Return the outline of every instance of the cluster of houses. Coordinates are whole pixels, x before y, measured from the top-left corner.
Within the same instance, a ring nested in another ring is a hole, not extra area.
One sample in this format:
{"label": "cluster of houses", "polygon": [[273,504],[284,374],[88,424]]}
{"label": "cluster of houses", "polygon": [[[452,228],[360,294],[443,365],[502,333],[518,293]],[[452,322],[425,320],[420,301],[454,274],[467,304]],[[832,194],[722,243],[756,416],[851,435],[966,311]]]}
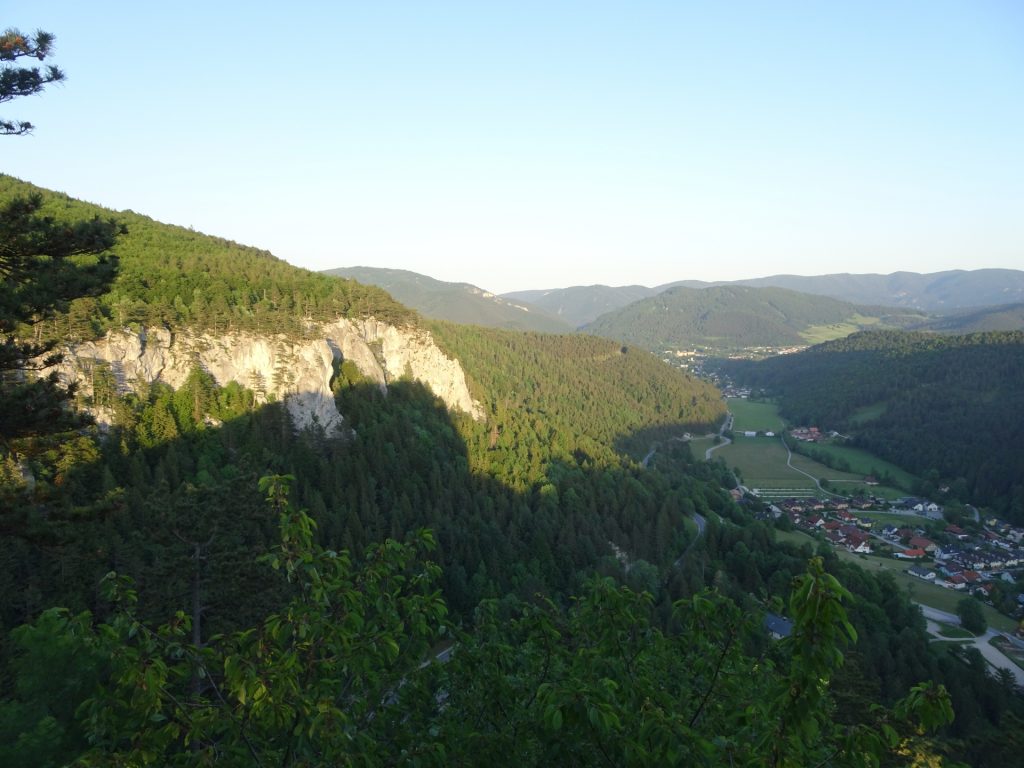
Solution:
{"label": "cluster of houses", "polygon": [[943,520],[943,508],[934,502],[914,497],[905,497],[891,502],[891,506],[895,511],[912,512],[925,517],[931,520],[939,521]]}
{"label": "cluster of houses", "polygon": [[[908,525],[880,525],[869,517],[852,513],[850,503],[843,501],[828,502],[817,499],[785,499],[770,507],[774,517],[785,515],[797,529],[822,534],[830,543],[856,553],[867,554],[882,548],[896,559],[915,562],[908,570],[911,575],[949,589],[989,595],[997,579],[1010,584],[1015,583],[1024,567],[1024,529],[994,519],[986,520],[984,528],[978,533],[971,533],[955,525],[947,525],[933,535],[913,525],[913,517],[907,516]],[[918,515],[941,518],[941,509],[929,502],[905,499],[897,502],[899,509],[913,509]],[[865,509],[881,500],[875,499],[854,505]],[[1017,600],[1024,609],[1024,592]]]}
{"label": "cluster of houses", "polygon": [[909,572],[913,575],[951,589],[989,594],[996,579],[1012,584],[1016,581],[1015,575],[1024,565],[1024,528],[1016,528],[1004,523],[998,527],[986,528],[980,533],[972,535],[955,525],[949,525],[945,529],[947,543],[939,544],[923,540],[932,546],[919,547],[935,561],[933,568],[912,567]]}
{"label": "cluster of houses", "polygon": [[775,516],[786,515],[796,528],[809,532],[821,531],[831,544],[847,548],[849,551],[864,554],[872,553],[872,537],[871,530],[874,526],[874,521],[850,513],[850,503],[843,501],[827,502],[817,499],[791,499],[780,500],[771,510]]}
{"label": "cluster of houses", "polygon": [[794,439],[806,442],[817,442],[824,439],[828,436],[819,430],[818,427],[812,426],[810,427],[798,427],[791,429],[789,433]]}

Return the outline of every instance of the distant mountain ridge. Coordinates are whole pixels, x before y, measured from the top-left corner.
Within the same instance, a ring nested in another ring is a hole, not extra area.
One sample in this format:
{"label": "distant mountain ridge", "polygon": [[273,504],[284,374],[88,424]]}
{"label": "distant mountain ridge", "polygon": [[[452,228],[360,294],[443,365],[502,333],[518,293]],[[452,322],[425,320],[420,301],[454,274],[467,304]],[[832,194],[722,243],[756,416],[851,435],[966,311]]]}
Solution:
{"label": "distant mountain ridge", "polygon": [[931,273],[896,272],[888,275],[839,273],[816,276],[778,275],[734,281],[680,280],[651,288],[637,285],[614,287],[599,285],[537,291],[519,291],[503,295],[507,298],[529,301],[579,326],[593,322],[602,314],[676,287],[700,289],[725,286],[777,287],[814,295],[826,296],[859,305],[902,307],[928,311],[973,309],[1024,302],[1024,271],[1005,269],[979,269],[975,270],[955,270]]}
{"label": "distant mountain ridge", "polygon": [[574,328],[579,328],[595,320],[600,316],[632,303],[659,293],[662,289],[636,285],[613,287],[601,285],[575,286],[562,289],[538,290],[530,290],[507,293],[502,295],[506,299],[527,302],[559,317]]}
{"label": "distant mountain ridge", "polygon": [[806,293],[828,296],[857,304],[905,307],[930,311],[1009,304],[1024,301],[1024,271],[1004,269],[979,269],[970,271],[955,270],[924,274],[908,272],[896,272],[888,275],[872,274],[832,274],[817,276],[781,275],[736,281],[737,284],[759,287],[778,287]]}
{"label": "distant mountain ridge", "polygon": [[[721,351],[766,347],[800,346],[830,338],[837,338],[866,327],[890,327],[908,324],[906,318],[889,317],[875,310],[830,298],[771,287],[760,288],[740,285],[728,285],[703,288],[675,287],[604,315],[585,327],[585,331],[656,351],[698,348]],[[913,318],[919,323],[926,318],[918,315]]]}
{"label": "distant mountain ridge", "polygon": [[574,330],[569,324],[542,308],[529,305],[524,301],[500,297],[471,284],[441,281],[422,274],[406,270],[358,266],[325,270],[323,274],[350,279],[384,289],[397,301],[416,310],[428,318],[503,329],[557,333],[566,333]]}

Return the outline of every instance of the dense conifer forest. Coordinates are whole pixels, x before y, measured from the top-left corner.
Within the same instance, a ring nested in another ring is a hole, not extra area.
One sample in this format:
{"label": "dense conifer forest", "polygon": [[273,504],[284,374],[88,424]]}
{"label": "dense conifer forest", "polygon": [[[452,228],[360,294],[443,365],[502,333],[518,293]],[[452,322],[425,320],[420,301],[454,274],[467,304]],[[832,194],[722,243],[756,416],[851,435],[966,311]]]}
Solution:
{"label": "dense conifer forest", "polygon": [[781,410],[792,423],[817,425],[853,436],[855,444],[930,480],[923,492],[934,494],[939,484],[951,487],[965,500],[989,507],[1019,524],[1024,521],[1024,410],[1024,332],[992,332],[953,336],[920,333],[868,332],[816,346],[801,353],[757,362],[730,361],[721,368],[737,379],[778,394]]}
{"label": "dense conifer forest", "polygon": [[[70,301],[64,312],[36,329],[41,336],[68,339],[92,338],[108,329],[142,325],[181,325],[197,330],[227,331],[242,330],[269,333],[303,334],[307,321],[373,314],[379,319],[396,323],[411,322],[416,314],[394,301],[381,289],[296,268],[264,251],[180,227],[160,223],[131,211],[118,212],[115,219],[128,230],[117,242],[120,270],[109,290],[100,297],[85,297]],[[0,174],[0,202],[31,194],[42,195],[42,213],[60,223],[111,217],[113,212]]]}

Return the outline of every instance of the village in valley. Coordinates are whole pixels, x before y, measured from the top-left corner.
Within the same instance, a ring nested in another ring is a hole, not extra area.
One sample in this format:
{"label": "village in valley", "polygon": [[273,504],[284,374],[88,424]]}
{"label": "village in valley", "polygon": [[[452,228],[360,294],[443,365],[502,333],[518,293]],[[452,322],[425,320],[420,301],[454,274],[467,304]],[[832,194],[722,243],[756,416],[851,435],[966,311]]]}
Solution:
{"label": "village in valley", "polygon": [[[758,517],[774,524],[783,538],[830,546],[843,558],[854,559],[865,567],[888,569],[921,602],[951,613],[959,601],[968,596],[987,606],[989,620],[1016,642],[1024,644],[1024,589],[1020,589],[1024,566],[1024,527],[1016,526],[954,499],[948,486],[936,484],[936,498],[907,494],[915,479],[892,465],[851,446],[851,437],[816,425],[786,425],[772,401],[753,397],[749,389],[721,381],[731,411],[718,441],[709,447],[737,473],[738,487],[731,492],[738,502],[751,505]],[[820,464],[835,459],[836,464]]]}
{"label": "village in valley", "polygon": [[[932,502],[909,497],[887,504],[883,499],[873,498],[852,504],[839,500],[783,499],[770,504],[768,513],[777,519],[785,516],[795,529],[811,534],[819,534],[830,544],[856,554],[874,554],[915,563],[907,570],[911,575],[945,588],[974,594],[990,601],[995,591],[1013,587],[1016,582],[1014,572],[1024,566],[1024,528],[1012,526],[995,518],[984,520],[979,531],[972,532],[943,520],[941,507]],[[906,519],[904,524],[884,523],[871,515],[871,511],[878,511],[887,518],[897,515]],[[1024,593],[1013,595],[1017,606],[1017,619],[1024,613]]]}

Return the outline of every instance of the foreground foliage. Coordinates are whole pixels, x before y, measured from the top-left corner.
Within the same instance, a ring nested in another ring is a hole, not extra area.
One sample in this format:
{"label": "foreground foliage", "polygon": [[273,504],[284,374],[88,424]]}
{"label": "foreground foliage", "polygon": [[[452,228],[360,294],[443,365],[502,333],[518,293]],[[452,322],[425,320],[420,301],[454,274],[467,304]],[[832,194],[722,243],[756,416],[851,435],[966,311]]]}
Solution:
{"label": "foreground foliage", "polygon": [[[466,765],[518,763],[525,765],[876,765],[891,749],[922,749],[918,734],[952,720],[948,696],[940,686],[920,685],[892,712],[876,707],[854,725],[834,723],[828,681],[843,663],[843,649],[857,638],[841,603],[850,596],[815,558],[794,584],[789,610],[795,622],[792,637],[754,657],[748,654],[761,623],[712,590],[675,604],[678,630],[667,634],[652,624],[651,597],[598,577],[566,611],[547,601],[519,607],[509,620],[495,601],[482,604],[468,633],[458,632],[444,664],[430,650],[446,633],[446,608],[436,588],[437,568],[419,557],[433,545],[429,533],[418,533],[408,545],[388,540],[355,566],[347,553],[325,550],[313,542],[314,521],[286,502],[288,477],[268,477],[260,481],[279,517],[282,541],[264,560],[285,578],[292,596],[285,606],[254,626],[195,645],[186,641],[192,618],[182,613],[155,630],[136,617],[131,584],[112,573],[104,583],[118,609],[106,623],[54,608],[20,633],[23,640],[44,627],[54,633],[45,648],[57,659],[81,658],[80,685],[68,693],[83,698],[71,723],[66,713],[46,713],[5,752],[17,764],[47,765],[29,752],[44,737],[66,736],[63,756],[50,746],[50,760],[77,759],[80,765]],[[26,667],[37,669],[39,648],[25,644]]]}

